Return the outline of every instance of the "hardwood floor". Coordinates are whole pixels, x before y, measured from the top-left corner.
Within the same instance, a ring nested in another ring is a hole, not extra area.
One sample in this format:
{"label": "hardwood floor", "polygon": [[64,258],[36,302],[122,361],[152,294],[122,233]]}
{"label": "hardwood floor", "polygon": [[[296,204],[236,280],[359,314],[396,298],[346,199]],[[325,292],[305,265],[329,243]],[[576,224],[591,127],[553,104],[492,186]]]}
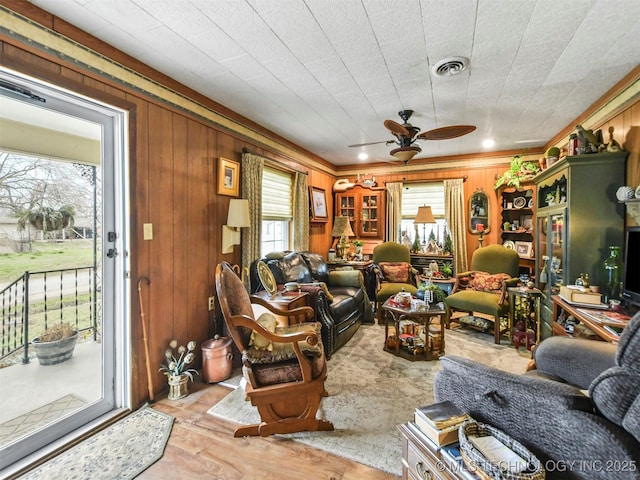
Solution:
{"label": "hardwood floor", "polygon": [[158,400],[152,407],[175,417],[173,428],[163,457],[137,478],[145,480],[232,479],[282,479],[373,480],[398,480],[396,476],[296,442],[275,436],[265,438],[259,437],[233,438],[235,424],[207,414],[207,410],[224,397],[230,391],[227,387],[196,382],[190,385],[190,394],[182,400],[170,401],[165,398]]}

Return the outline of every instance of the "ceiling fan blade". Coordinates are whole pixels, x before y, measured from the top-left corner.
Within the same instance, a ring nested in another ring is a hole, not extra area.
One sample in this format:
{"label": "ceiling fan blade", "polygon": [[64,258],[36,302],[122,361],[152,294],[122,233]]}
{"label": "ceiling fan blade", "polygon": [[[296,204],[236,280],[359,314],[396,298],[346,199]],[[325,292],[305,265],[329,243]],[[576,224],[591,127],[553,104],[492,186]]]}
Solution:
{"label": "ceiling fan blade", "polygon": [[393,133],[400,136],[407,137],[413,137],[410,131],[402,125],[392,120],[384,120],[384,126]]}
{"label": "ceiling fan blade", "polygon": [[386,143],[386,144],[395,142],[392,140],[385,140],[387,141],[382,141],[370,142],[358,144],[348,145],[348,147],[358,147],[371,145],[380,144]]}
{"label": "ceiling fan blade", "polygon": [[477,127],[470,125],[454,125],[452,126],[442,127],[420,133],[416,138],[424,140],[443,140],[450,139],[466,135],[474,131]]}

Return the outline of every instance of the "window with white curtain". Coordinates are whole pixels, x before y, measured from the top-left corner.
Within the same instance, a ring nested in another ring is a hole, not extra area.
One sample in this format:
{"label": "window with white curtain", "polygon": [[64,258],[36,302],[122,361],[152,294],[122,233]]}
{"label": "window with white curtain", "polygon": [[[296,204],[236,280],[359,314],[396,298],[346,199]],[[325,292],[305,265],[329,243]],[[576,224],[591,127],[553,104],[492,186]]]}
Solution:
{"label": "window with white curtain", "polygon": [[290,226],[293,215],[292,177],[290,173],[271,168],[265,166],[263,170],[262,187],[262,221],[261,244],[261,255],[276,251],[290,250]]}
{"label": "window with white curtain", "polygon": [[413,244],[415,236],[415,229],[414,220],[420,206],[430,206],[437,223],[433,225],[428,224],[424,224],[417,225],[419,238],[421,243],[425,243],[433,230],[436,240],[441,245],[444,241],[446,228],[445,215],[445,205],[444,186],[443,182],[431,182],[429,183],[417,183],[405,184],[402,191],[401,210],[400,239],[405,232]]}

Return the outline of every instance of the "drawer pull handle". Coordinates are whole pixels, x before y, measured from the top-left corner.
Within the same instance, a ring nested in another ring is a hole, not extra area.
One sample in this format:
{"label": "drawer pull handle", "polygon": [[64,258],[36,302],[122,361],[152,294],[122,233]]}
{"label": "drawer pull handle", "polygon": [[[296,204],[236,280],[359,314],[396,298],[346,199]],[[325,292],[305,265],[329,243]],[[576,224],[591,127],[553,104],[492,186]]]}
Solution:
{"label": "drawer pull handle", "polygon": [[419,462],[415,464],[414,468],[417,475],[422,479],[426,480],[430,480],[433,478],[431,472],[426,468],[425,468],[423,462]]}

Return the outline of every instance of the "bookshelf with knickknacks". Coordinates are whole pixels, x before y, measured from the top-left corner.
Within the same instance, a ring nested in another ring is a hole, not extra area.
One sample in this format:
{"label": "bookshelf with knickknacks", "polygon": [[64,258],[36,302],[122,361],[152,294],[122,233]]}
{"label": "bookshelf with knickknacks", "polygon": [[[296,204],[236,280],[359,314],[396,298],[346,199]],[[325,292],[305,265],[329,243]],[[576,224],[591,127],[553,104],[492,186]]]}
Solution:
{"label": "bookshelf with knickknacks", "polygon": [[534,219],[536,206],[535,197],[535,185],[531,182],[522,182],[518,187],[508,186],[503,186],[498,189],[498,198],[501,208],[501,221],[500,228],[502,245],[516,251],[521,258],[520,265],[521,273],[534,277],[534,254],[535,232]]}

